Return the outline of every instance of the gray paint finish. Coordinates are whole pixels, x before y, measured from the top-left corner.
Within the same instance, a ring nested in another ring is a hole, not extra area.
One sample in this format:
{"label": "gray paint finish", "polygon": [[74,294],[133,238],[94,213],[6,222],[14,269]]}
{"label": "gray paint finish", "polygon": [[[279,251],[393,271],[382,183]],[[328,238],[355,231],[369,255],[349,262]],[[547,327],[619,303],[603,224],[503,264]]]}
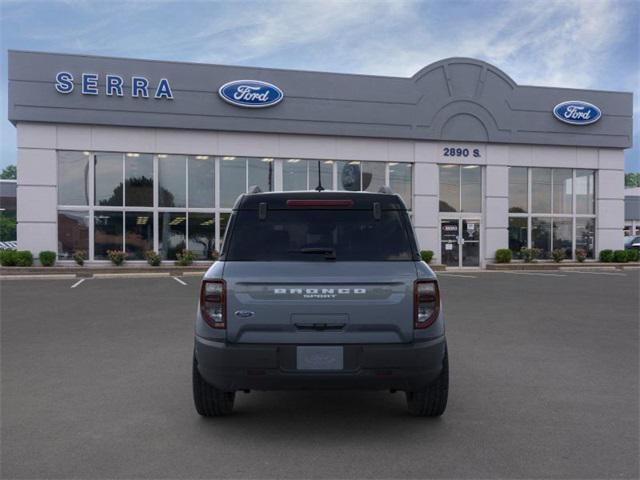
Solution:
{"label": "gray paint finish", "polygon": [[[330,135],[427,140],[439,140],[629,148],[632,142],[632,93],[520,86],[498,68],[479,60],[464,58],[451,58],[431,64],[409,78],[385,77],[129,59],[19,51],[9,51],[9,120],[13,122],[40,122],[252,132]],[[239,79],[254,79],[273,83],[284,91],[285,99],[275,107],[260,109],[239,108],[224,102],[217,94],[218,88],[226,82]],[[556,104],[568,100],[583,100],[601,107],[603,117],[597,123],[585,126],[567,125],[554,118],[552,110]],[[175,100],[131,98],[130,93],[131,75],[143,75],[155,86],[161,77],[170,80]],[[108,73],[120,75],[125,79],[125,96],[109,97],[104,94],[104,76]],[[78,82],[83,72],[99,73],[99,96],[81,95]],[[67,95],[58,93],[54,88],[55,76],[60,70],[73,73],[76,85],[74,92]]]}

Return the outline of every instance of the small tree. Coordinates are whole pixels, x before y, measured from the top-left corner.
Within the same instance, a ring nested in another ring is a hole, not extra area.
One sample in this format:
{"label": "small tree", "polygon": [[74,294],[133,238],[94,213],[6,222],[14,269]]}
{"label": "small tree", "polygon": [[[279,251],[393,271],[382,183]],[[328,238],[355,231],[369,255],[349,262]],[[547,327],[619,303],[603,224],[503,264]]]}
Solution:
{"label": "small tree", "polygon": [[5,167],[0,174],[0,178],[3,179],[16,179],[17,177],[17,170],[15,165],[10,165],[6,167]]}

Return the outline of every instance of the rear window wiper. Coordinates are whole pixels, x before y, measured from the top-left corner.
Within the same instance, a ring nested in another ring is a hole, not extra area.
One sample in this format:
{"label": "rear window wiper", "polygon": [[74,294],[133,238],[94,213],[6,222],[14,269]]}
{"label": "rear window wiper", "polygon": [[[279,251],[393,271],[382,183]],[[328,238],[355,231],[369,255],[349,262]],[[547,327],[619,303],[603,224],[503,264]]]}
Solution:
{"label": "rear window wiper", "polygon": [[335,249],[328,247],[305,247],[293,252],[308,254],[324,254],[326,259],[331,260],[335,260],[336,256]]}

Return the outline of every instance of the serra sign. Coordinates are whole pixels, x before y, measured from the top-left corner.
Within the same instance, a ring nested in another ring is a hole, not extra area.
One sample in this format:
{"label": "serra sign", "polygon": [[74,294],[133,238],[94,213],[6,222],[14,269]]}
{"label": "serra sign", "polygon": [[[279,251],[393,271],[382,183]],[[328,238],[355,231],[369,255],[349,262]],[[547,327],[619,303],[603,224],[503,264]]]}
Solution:
{"label": "serra sign", "polygon": [[[131,76],[130,91],[131,97],[149,98],[151,90],[155,99],[173,99],[173,94],[169,81],[165,78],[161,78],[153,91],[147,78],[142,76]],[[108,96],[116,96],[120,97],[124,96],[124,81],[123,77],[113,74],[106,74],[104,78],[104,94]],[[94,73],[82,73],[80,79],[80,90],[83,95],[100,95],[99,75]],[[62,94],[70,94],[75,90],[74,77],[70,72],[63,71],[56,74],[55,89]]]}

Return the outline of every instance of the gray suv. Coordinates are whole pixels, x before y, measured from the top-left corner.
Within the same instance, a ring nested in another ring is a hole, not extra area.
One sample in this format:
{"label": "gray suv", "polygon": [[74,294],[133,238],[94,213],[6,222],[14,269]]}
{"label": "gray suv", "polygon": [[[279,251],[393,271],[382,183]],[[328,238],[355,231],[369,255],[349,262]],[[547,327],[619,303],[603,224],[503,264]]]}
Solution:
{"label": "gray suv", "polygon": [[406,207],[400,197],[383,188],[380,193],[352,192],[288,192],[247,194],[239,197],[233,209],[219,260],[213,264],[203,278],[195,328],[195,345],[193,361],[193,394],[197,412],[205,417],[231,414],[236,391],[303,389],[363,389],[405,391],[409,413],[418,416],[440,416],[446,408],[448,392],[448,355],[438,281],[432,270],[421,259]]}

